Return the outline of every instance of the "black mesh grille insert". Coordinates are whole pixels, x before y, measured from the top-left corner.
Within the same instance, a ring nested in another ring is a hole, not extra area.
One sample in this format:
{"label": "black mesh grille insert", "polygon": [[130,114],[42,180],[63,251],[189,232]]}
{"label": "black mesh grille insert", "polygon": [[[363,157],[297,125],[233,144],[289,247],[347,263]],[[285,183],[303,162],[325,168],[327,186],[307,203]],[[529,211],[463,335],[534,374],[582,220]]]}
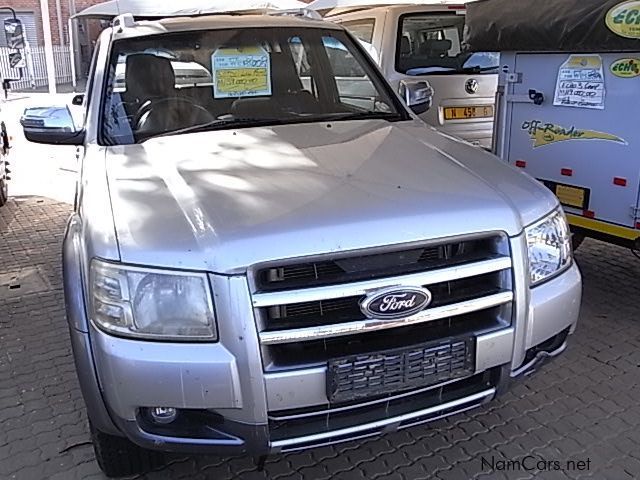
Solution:
{"label": "black mesh grille insert", "polygon": [[475,365],[475,339],[471,337],[441,340],[424,344],[368,354],[345,357],[329,361],[327,373],[327,396],[331,402],[349,401],[361,398],[368,398],[385,393],[397,393],[419,387],[437,384],[467,376],[473,373]]}
{"label": "black mesh grille insert", "polygon": [[489,237],[407,250],[402,249],[373,255],[347,256],[340,256],[330,260],[271,266],[257,271],[257,287],[259,291],[284,290],[379,278],[389,276],[406,274],[482,260],[495,256],[495,245],[499,237]]}

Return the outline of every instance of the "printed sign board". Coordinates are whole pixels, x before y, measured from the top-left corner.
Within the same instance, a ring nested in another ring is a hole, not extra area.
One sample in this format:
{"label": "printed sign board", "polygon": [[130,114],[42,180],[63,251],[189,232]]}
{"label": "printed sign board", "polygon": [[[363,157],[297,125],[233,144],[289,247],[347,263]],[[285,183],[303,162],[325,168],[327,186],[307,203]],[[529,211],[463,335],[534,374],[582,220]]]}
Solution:
{"label": "printed sign board", "polygon": [[259,46],[242,48],[221,48],[215,51],[212,56],[212,68],[214,80],[214,98],[233,98],[272,95],[270,57],[267,51]]}
{"label": "printed sign board", "polygon": [[11,68],[25,68],[26,64],[25,60],[20,52],[14,52],[9,54],[9,60]]}
{"label": "printed sign board", "polygon": [[25,47],[25,42],[24,38],[22,22],[17,19],[10,18],[4,20],[4,26],[7,46],[12,49],[21,49]]}

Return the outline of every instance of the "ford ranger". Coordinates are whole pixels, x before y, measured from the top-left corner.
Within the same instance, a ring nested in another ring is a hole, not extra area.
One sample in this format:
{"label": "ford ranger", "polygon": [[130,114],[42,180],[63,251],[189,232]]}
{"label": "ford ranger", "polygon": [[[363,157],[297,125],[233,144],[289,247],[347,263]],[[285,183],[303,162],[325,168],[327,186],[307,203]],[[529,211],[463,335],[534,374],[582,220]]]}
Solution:
{"label": "ford ranger", "polygon": [[[24,127],[27,138],[38,143],[78,145],[80,166],[74,211],[63,244],[64,290],[72,346],[99,466],[110,476],[128,475],[159,463],[163,451],[264,456],[353,440],[414,426],[480,406],[504,391],[514,379],[533,372],[545,359],[562,353],[578,319],[582,279],[573,258],[566,220],[556,198],[544,186],[486,152],[425,125],[414,112],[429,106],[429,89],[414,83],[402,98],[391,88],[362,46],[340,25],[288,15],[227,15],[140,21],[124,14],[102,33],[95,51],[86,95],[73,100],[86,110],[83,128],[73,130]],[[176,66],[189,64],[194,75],[177,78]]]}

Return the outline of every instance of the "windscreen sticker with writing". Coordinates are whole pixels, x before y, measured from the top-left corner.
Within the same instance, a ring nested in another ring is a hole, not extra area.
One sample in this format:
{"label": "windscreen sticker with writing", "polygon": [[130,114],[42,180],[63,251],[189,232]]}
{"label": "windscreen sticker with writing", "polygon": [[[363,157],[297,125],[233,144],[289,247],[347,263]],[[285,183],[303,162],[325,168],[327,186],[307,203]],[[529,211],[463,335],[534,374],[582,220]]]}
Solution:
{"label": "windscreen sticker with writing", "polygon": [[214,79],[214,98],[231,98],[261,96],[268,96],[272,94],[270,57],[267,51],[259,45],[250,47],[230,48],[219,48],[212,54],[212,67]]}

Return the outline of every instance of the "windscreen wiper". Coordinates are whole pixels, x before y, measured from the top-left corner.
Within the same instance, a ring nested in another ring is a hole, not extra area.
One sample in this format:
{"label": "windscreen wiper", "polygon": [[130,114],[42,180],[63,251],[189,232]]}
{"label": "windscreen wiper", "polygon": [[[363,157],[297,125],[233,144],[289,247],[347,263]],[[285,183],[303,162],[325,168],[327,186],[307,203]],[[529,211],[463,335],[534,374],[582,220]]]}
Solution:
{"label": "windscreen wiper", "polygon": [[341,112],[322,115],[314,118],[320,121],[332,120],[335,121],[361,120],[374,119],[380,119],[392,122],[408,119],[398,113],[366,111],[361,112]]}
{"label": "windscreen wiper", "polygon": [[245,117],[241,118],[231,118],[217,119],[212,121],[183,128],[145,136],[137,143],[141,143],[156,138],[190,133],[194,133],[215,130],[221,127],[226,127],[234,125],[250,126],[260,126],[280,124],[284,123],[287,120],[274,118],[250,118]]}
{"label": "windscreen wiper", "polygon": [[[427,72],[421,72],[420,75],[442,75],[465,74],[478,74],[494,70],[498,70],[500,66],[484,67],[475,66],[473,67],[463,67],[457,69],[453,68],[445,70],[435,70]],[[414,70],[419,70],[417,69],[411,69]]]}

